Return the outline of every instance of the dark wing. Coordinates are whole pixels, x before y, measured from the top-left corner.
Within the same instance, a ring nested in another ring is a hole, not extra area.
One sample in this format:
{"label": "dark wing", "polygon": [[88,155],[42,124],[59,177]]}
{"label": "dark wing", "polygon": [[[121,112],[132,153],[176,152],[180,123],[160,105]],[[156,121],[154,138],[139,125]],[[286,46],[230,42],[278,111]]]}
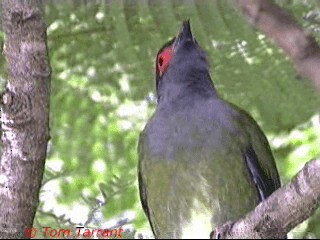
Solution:
{"label": "dark wing", "polygon": [[[272,168],[263,169],[256,154],[254,150],[251,146],[247,149],[244,155],[246,162],[251,178],[252,178],[259,193],[259,201],[263,201],[268,197],[276,190],[280,187],[280,181],[279,177],[269,145],[265,145],[266,149],[266,153],[268,153],[270,162],[269,162],[264,166],[268,166]],[[284,233],[280,239],[287,239],[286,233]],[[267,144],[267,140],[263,134],[263,142]]]}
{"label": "dark wing", "polygon": [[149,221],[151,228],[154,234],[154,227],[152,226],[152,222],[150,217],[150,213],[147,200],[147,190],[143,180],[142,174],[141,163],[144,159],[143,138],[143,131],[140,135],[138,147],[139,162],[138,165],[138,177],[139,189],[140,199],[142,206],[143,209]]}
{"label": "dark wing", "polygon": [[[276,190],[280,187],[280,181],[276,168],[275,164],[274,164],[274,168],[270,170],[271,169],[263,169],[260,164],[257,156],[253,148],[251,146],[246,149],[244,155],[246,162],[251,178],[252,178],[259,193],[259,201],[263,201],[264,200],[268,197]],[[273,160],[272,154],[268,144],[267,147],[267,152],[270,152],[270,159]],[[287,239],[287,236],[285,232],[281,238],[282,239]],[[272,172],[274,172],[274,176],[272,176]],[[274,163],[274,161],[270,162]]]}
{"label": "dark wing", "polygon": [[[269,144],[267,139],[265,135],[259,126],[251,116],[244,111],[238,108],[238,110],[241,114],[239,121],[241,125],[245,127],[247,132],[250,139],[251,144],[244,150],[243,154],[250,176],[255,184],[259,196],[259,201],[262,201],[269,197],[272,193],[278,189],[281,185],[279,176],[275,161]],[[286,233],[284,233],[281,239],[287,239]]]}
{"label": "dark wing", "polygon": [[[251,146],[246,149],[244,153],[244,157],[250,176],[255,184],[256,187],[259,194],[259,201],[263,201],[264,200],[269,196],[279,187],[277,183],[273,180],[266,170],[262,169],[261,165],[259,163],[258,158],[252,146]],[[277,179],[276,182],[278,181]]]}
{"label": "dark wing", "polygon": [[244,149],[243,154],[248,170],[252,179],[256,186],[259,196],[260,201],[264,200],[280,187],[280,180],[278,172],[274,158],[267,139],[265,135],[259,126],[253,118],[249,114],[242,110],[236,107],[233,108],[237,108],[238,112],[240,113],[239,122],[245,129],[248,135],[250,142],[246,149]]}
{"label": "dark wing", "polygon": [[140,200],[144,211],[146,215],[150,222],[150,215],[148,206],[147,201],[147,195],[145,186],[143,182],[142,175],[142,174],[139,168],[138,174],[139,190],[140,196]]}

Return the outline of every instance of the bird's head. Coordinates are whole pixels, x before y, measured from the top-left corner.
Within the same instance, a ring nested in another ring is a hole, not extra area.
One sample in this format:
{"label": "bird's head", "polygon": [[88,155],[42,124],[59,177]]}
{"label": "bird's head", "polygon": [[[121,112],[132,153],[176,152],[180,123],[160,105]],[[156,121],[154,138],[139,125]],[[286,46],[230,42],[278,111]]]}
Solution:
{"label": "bird's head", "polygon": [[184,83],[194,81],[198,81],[194,78],[200,77],[202,73],[203,74],[209,75],[209,70],[205,52],[201,48],[194,37],[192,33],[189,19],[183,22],[179,32],[177,36],[166,43],[162,47],[157,53],[156,62],[156,88],[158,96],[159,96],[160,87],[167,82],[176,83]]}

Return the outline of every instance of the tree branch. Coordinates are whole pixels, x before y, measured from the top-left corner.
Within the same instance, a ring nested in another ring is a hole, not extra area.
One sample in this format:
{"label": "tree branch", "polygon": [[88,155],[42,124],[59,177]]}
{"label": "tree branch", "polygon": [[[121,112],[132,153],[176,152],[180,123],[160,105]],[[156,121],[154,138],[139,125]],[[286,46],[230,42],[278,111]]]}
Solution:
{"label": "tree branch", "polygon": [[320,205],[320,159],[308,162],[302,170],[295,176],[291,182],[274,192],[271,196],[261,203],[251,212],[241,219],[233,223],[227,223],[219,227],[214,231],[213,236],[228,239],[235,238],[241,239],[245,238],[258,239],[280,238],[300,223],[310,217]]}
{"label": "tree branch", "polygon": [[310,79],[320,91],[320,70],[319,66],[320,58],[320,48],[316,41],[286,12],[278,6],[271,0],[236,0],[237,5],[252,25],[258,28],[286,53],[292,60],[298,73]]}

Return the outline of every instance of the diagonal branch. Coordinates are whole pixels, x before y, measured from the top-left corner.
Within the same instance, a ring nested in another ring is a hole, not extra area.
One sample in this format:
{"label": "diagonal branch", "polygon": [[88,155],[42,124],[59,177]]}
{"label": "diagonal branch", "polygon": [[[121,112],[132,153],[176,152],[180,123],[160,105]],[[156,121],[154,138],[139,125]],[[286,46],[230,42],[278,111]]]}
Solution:
{"label": "diagonal branch", "polygon": [[320,70],[319,66],[320,58],[320,48],[318,43],[286,12],[277,5],[271,0],[236,0],[237,5],[251,24],[259,29],[267,36],[274,41],[274,43],[280,47],[292,60],[298,73],[310,79],[320,91]]}

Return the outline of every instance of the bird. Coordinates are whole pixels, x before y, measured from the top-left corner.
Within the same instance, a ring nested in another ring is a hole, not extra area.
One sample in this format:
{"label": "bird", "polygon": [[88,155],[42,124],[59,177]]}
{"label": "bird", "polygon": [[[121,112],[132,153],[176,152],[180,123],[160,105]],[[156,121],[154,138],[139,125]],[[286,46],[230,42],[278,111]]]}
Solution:
{"label": "bird", "polygon": [[139,135],[138,150],[138,177],[140,198],[142,207],[149,222],[155,238],[182,239],[187,238],[208,239],[213,229],[224,223],[237,220],[253,209],[280,187],[280,180],[277,168],[268,140],[260,127],[249,113],[222,98],[217,91],[211,77],[209,65],[206,54],[193,35],[189,19],[183,21],[177,36],[173,38],[162,46],[157,54],[155,62],[155,81],[157,97],[157,104],[154,112]]}

